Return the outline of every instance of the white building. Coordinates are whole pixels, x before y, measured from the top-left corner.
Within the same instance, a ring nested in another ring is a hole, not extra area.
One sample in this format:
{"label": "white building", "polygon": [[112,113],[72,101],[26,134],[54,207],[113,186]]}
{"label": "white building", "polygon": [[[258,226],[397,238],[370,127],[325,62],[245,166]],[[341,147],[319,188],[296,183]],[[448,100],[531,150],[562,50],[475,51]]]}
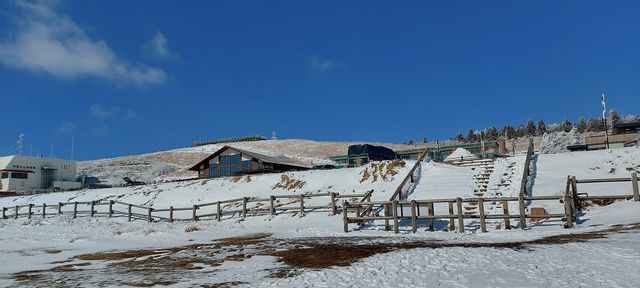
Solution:
{"label": "white building", "polygon": [[5,192],[16,192],[20,193],[31,192],[39,192],[75,189],[81,188],[81,183],[76,181],[76,161],[70,160],[48,158],[21,156],[12,156],[0,157],[0,191]]}

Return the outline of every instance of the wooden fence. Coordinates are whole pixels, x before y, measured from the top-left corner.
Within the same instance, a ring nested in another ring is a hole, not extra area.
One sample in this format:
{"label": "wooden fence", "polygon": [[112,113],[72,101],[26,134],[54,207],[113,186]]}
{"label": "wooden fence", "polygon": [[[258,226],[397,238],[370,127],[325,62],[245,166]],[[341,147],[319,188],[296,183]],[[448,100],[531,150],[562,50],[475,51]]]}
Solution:
{"label": "wooden fence", "polygon": [[[434,221],[439,220],[448,221],[446,230],[455,232],[457,223],[457,231],[464,232],[465,226],[465,219],[472,219],[479,222],[481,232],[487,232],[487,220],[492,219],[502,220],[506,229],[512,229],[511,219],[517,219],[519,227],[524,230],[527,226],[527,219],[557,219],[563,221],[566,228],[572,228],[577,218],[577,211],[581,208],[580,203],[584,201],[603,200],[624,200],[633,199],[640,202],[640,195],[638,191],[637,173],[633,173],[630,178],[588,179],[577,180],[575,176],[568,176],[566,191],[561,195],[539,196],[526,196],[521,194],[517,197],[460,198],[401,201],[397,200],[385,201],[366,201],[355,203],[345,202],[342,206],[344,232],[349,232],[349,224],[353,223],[362,224],[366,222],[384,221],[385,230],[389,230],[392,224],[395,233],[399,233],[401,220],[409,220],[411,224],[411,231],[415,233],[417,229],[417,221],[426,219],[429,232],[435,230]],[[608,182],[631,182],[633,194],[627,195],[599,196],[591,196],[578,193],[577,184],[584,183],[606,183]],[[525,201],[557,201],[563,205],[564,213],[548,214],[533,214],[526,209]],[[487,213],[484,205],[488,202],[500,202],[502,206],[502,213]],[[368,209],[374,206],[383,206],[383,215],[362,215],[357,212]],[[463,209],[463,203],[473,203],[478,205],[478,215],[465,213]],[[446,205],[447,214],[435,215],[435,205]],[[518,206],[518,214],[510,214],[510,204]],[[427,215],[420,215],[421,208],[426,208]],[[407,216],[404,212],[405,208],[411,208]]]}
{"label": "wooden fence", "polygon": [[[30,204],[7,207],[2,207],[2,219],[17,218],[24,217],[30,219],[34,216],[45,217],[59,215],[71,215],[74,219],[81,216],[96,217],[127,217],[127,221],[138,220],[145,220],[149,222],[158,221],[167,221],[172,222],[178,220],[194,221],[212,219],[220,221],[226,216],[230,218],[265,215],[275,215],[287,212],[293,212],[302,215],[311,212],[329,211],[333,215],[337,214],[340,210],[341,199],[354,198],[361,198],[361,201],[369,201],[373,192],[371,189],[365,193],[342,195],[334,192],[309,194],[289,195],[273,195],[264,198],[254,197],[244,197],[215,202],[198,204],[187,207],[174,207],[160,208],[142,205],[138,205],[114,200],[75,202],[63,202],[52,204],[45,203],[38,205]],[[324,205],[306,205],[304,200],[312,198],[328,198],[330,204]],[[175,212],[191,211],[189,218],[175,218]],[[281,199],[289,199],[288,203],[281,203]],[[39,210],[38,215],[34,214],[34,210]],[[249,203],[257,203],[250,208]],[[266,202],[270,205],[260,205]]]}

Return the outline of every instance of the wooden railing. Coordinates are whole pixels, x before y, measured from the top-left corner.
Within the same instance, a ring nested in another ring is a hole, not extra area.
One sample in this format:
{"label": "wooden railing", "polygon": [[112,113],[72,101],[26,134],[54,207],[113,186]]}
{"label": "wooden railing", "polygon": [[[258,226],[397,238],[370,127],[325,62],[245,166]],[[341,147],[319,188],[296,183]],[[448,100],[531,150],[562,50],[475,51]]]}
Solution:
{"label": "wooden railing", "polygon": [[407,193],[410,187],[410,184],[414,182],[416,178],[420,173],[421,169],[421,164],[426,156],[428,155],[428,148],[426,148],[415,164],[407,174],[401,183],[396,189],[390,198],[390,201],[397,200],[401,200],[406,199]]}
{"label": "wooden railing", "polygon": [[[355,203],[346,202],[342,205],[343,213],[343,226],[344,232],[349,232],[349,224],[354,223],[360,224],[366,222],[384,221],[385,230],[390,230],[390,220],[395,233],[400,233],[400,220],[410,220],[412,232],[417,232],[417,220],[427,220],[428,231],[434,231],[434,220],[444,220],[448,222],[447,231],[456,231],[456,221],[458,232],[464,232],[465,219],[472,219],[479,222],[481,232],[487,232],[486,220],[493,219],[503,220],[505,229],[512,229],[511,219],[518,219],[518,226],[522,229],[527,228],[527,219],[557,219],[564,222],[564,227],[569,228],[573,227],[576,221],[581,201],[606,200],[629,200],[640,201],[640,196],[637,173],[633,173],[630,178],[588,179],[577,180],[575,176],[568,176],[566,190],[562,195],[538,196],[526,196],[521,193],[518,197],[466,198],[434,199],[403,201],[396,200],[386,201],[370,201]],[[591,196],[578,193],[577,184],[584,183],[611,183],[613,182],[631,182],[633,194],[623,195],[613,195]],[[533,214],[527,210],[525,201],[557,201],[563,205],[564,213],[546,214]],[[486,202],[502,202],[502,213],[487,213],[485,207]],[[357,212],[374,206],[382,206],[384,212],[380,215],[362,215]],[[462,203],[477,203],[479,215],[465,213]],[[435,205],[446,205],[447,214],[435,215]],[[517,202],[518,208],[518,214],[511,214],[509,208],[511,202]],[[421,207],[426,209],[428,215],[420,215]],[[407,207],[411,208],[408,216],[403,213]]]}
{"label": "wooden railing", "polygon": [[520,194],[524,196],[528,196],[527,188],[529,184],[530,169],[530,165],[532,157],[534,153],[534,149],[533,138],[530,138],[525,161],[523,175],[521,181],[521,185]]}
{"label": "wooden railing", "polygon": [[[275,215],[287,212],[299,213],[301,216],[311,212],[329,211],[332,215],[336,215],[341,209],[341,203],[340,199],[359,198],[363,201],[369,201],[373,192],[372,190],[363,193],[342,195],[334,192],[324,193],[289,195],[272,195],[264,198],[254,197],[245,197],[207,203],[202,203],[186,207],[176,207],[172,206],[163,208],[134,204],[113,200],[75,202],[63,202],[52,204],[45,203],[38,205],[30,204],[7,207],[1,207],[2,219],[25,217],[29,219],[38,215],[43,217],[59,215],[70,215],[74,218],[82,216],[97,217],[101,216],[112,217],[127,217],[127,221],[138,220],[145,220],[149,222],[158,221],[167,221],[172,222],[178,220],[194,221],[212,219],[220,221],[226,216],[231,216],[228,218],[267,215]],[[328,198],[329,202],[327,205],[305,205],[305,199]],[[191,211],[191,217],[185,218],[175,218],[175,212]],[[280,199],[288,199],[289,203],[280,203]],[[268,206],[259,204],[269,202]],[[257,203],[251,207],[248,205],[252,203]],[[102,210],[98,207],[107,207]],[[124,208],[122,211],[117,208]],[[34,211],[38,211],[37,215]]]}

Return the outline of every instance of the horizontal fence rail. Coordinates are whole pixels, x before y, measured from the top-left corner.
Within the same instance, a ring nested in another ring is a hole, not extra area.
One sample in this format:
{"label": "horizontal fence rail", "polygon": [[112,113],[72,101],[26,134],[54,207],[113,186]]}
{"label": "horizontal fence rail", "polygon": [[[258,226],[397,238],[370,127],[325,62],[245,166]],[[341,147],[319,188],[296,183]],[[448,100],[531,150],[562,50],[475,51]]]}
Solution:
{"label": "horizontal fence rail", "polygon": [[[271,195],[267,197],[245,197],[206,203],[201,203],[186,207],[176,207],[172,206],[160,208],[152,206],[133,204],[115,200],[64,202],[52,204],[47,203],[39,204],[27,204],[1,208],[2,219],[17,219],[21,217],[31,219],[35,216],[45,217],[59,215],[71,215],[73,219],[81,216],[96,217],[126,217],[128,221],[143,220],[150,222],[159,221],[194,221],[210,219],[220,221],[226,216],[231,218],[266,215],[277,215],[283,213],[297,213],[301,216],[311,212],[328,212],[332,215],[336,215],[341,209],[342,199],[360,199],[360,201],[370,201],[373,191],[373,189],[364,193],[350,194],[343,194],[332,192],[326,193],[287,195]],[[325,205],[310,205],[308,200],[313,198],[327,198],[329,203]],[[177,217],[176,212],[182,212],[182,217]],[[191,212],[188,217],[184,217],[186,211]]]}

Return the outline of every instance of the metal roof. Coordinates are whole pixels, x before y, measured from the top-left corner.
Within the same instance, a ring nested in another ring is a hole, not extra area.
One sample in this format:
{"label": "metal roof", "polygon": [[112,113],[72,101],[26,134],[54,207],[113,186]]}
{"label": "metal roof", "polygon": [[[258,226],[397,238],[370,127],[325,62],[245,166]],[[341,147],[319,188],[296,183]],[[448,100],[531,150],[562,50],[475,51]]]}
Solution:
{"label": "metal roof", "polygon": [[313,168],[313,166],[296,159],[285,156],[284,155],[267,153],[263,152],[256,152],[238,148],[230,146],[225,146],[220,149],[199,162],[190,168],[188,169],[194,171],[198,171],[200,166],[211,159],[217,156],[227,149],[230,149],[252,157],[253,158],[260,160],[266,163],[278,164],[292,166],[309,169]]}

